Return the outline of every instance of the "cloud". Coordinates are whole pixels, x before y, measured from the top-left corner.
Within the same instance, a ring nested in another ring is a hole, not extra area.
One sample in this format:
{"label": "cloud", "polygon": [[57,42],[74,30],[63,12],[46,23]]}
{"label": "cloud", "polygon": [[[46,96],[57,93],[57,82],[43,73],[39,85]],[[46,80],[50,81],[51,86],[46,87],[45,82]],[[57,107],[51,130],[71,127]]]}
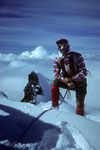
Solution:
{"label": "cloud", "polygon": [[44,59],[42,60],[46,59],[44,60],[53,59],[55,58],[57,54],[53,53],[48,53],[48,51],[42,46],[37,46],[34,50],[30,51],[25,51],[18,55],[12,53],[6,54],[0,53],[0,58],[1,62],[5,62],[5,61],[9,62],[13,62],[12,65],[13,63],[15,67],[15,63],[16,65],[18,60],[19,61],[19,65],[20,67],[21,61],[25,60],[24,61],[24,63],[26,59],[28,61],[29,60],[42,59],[40,60]]}
{"label": "cloud", "polygon": [[35,48],[36,49],[30,52],[28,51],[23,52],[20,56],[20,58],[25,58],[26,57],[31,58],[35,58],[42,59],[48,57],[48,55],[47,51],[44,47],[40,46],[39,46]]}
{"label": "cloud", "polygon": [[11,61],[16,59],[17,57],[18,56],[12,53],[6,54],[4,54],[0,53],[0,60],[3,61]]}
{"label": "cloud", "polygon": [[[56,53],[52,53],[48,52],[48,51],[45,47],[41,46],[37,46],[34,50],[30,51],[25,51],[18,55],[16,54],[11,53],[7,54],[0,53],[0,63],[4,65],[6,64],[4,63],[7,63],[11,65],[9,66],[20,67],[25,66],[27,64],[34,64],[32,63],[36,64],[36,62],[43,64],[44,62],[44,60],[49,60],[47,61],[51,60],[53,63],[53,61],[58,54]],[[86,54],[85,52],[84,55],[85,59],[93,60],[97,60],[99,61],[100,54],[98,53],[93,54],[92,52],[92,54],[88,54],[86,50]]]}

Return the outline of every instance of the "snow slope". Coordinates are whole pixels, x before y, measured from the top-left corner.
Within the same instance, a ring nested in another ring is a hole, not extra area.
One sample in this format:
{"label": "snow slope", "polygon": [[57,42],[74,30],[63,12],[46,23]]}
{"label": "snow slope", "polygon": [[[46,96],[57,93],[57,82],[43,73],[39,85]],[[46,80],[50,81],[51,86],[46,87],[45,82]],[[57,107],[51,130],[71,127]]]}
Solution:
{"label": "snow slope", "polygon": [[[99,121],[100,112],[95,109],[96,110],[90,113],[92,114],[88,114],[93,108],[87,105],[86,104],[85,111],[86,113],[84,117],[76,115],[75,112],[75,107],[70,104],[65,100],[58,109],[54,109],[47,112],[38,119],[30,128],[24,136],[13,148],[15,150],[99,150],[100,140],[99,141],[100,133],[100,119]],[[38,74],[39,80],[44,92],[44,96],[38,96],[38,105],[34,105],[29,103],[24,103],[13,101],[12,101],[0,92],[0,150],[4,150],[8,148],[8,146],[16,140],[33,120],[36,117],[42,112],[47,109],[51,107],[51,103],[50,98],[51,100],[50,87],[51,87],[50,83],[44,76],[39,73]],[[93,116],[97,116],[93,119]]]}

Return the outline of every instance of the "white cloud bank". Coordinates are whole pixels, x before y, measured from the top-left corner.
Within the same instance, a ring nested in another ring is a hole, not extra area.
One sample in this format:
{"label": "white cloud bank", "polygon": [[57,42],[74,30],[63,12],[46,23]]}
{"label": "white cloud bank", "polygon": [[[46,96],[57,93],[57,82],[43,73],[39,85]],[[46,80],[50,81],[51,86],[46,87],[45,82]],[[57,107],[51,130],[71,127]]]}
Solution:
{"label": "white cloud bank", "polygon": [[23,52],[20,56],[23,56],[31,58],[40,58],[41,59],[49,57],[47,51],[44,47],[40,46],[39,46],[37,47],[36,48],[36,49],[30,52],[28,51]]}
{"label": "white cloud bank", "polygon": [[[37,60],[35,59],[42,60],[51,60],[49,59],[53,60],[58,54],[56,53],[52,53],[48,52],[48,51],[45,47],[41,46],[37,46],[34,50],[30,51],[25,51],[18,55],[16,54],[10,53],[6,54],[0,53],[0,62],[11,62],[12,65],[20,67],[18,66],[22,66],[22,62],[24,59],[24,64],[26,59],[26,61],[31,60]],[[86,53],[88,54],[84,54],[84,58],[92,60],[99,60],[100,56],[100,54],[90,54]]]}
{"label": "white cloud bank", "polygon": [[51,53],[47,53],[49,52],[42,46],[37,46],[34,50],[30,51],[25,51],[20,54],[21,55],[12,54],[14,53],[4,54],[0,53],[0,60],[3,61],[12,61],[15,60],[13,61],[17,60],[21,60],[36,59],[54,59],[55,58],[57,54],[53,53],[49,54]]}

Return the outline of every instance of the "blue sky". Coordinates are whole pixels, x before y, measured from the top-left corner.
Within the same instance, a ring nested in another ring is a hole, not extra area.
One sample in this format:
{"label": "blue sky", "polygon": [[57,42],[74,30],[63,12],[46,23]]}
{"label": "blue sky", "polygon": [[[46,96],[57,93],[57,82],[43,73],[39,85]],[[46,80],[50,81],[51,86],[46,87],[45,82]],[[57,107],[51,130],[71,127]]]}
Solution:
{"label": "blue sky", "polygon": [[14,53],[19,53],[26,50],[32,51],[31,50],[40,45],[45,47],[50,51],[56,51],[56,46],[55,42],[59,39],[62,38],[66,38],[68,39],[71,46],[72,50],[83,51],[86,53],[89,52],[94,52],[99,53],[100,45],[100,10],[100,1],[98,0],[54,0],[8,0],[0,0],[0,52],[5,53],[13,52]]}

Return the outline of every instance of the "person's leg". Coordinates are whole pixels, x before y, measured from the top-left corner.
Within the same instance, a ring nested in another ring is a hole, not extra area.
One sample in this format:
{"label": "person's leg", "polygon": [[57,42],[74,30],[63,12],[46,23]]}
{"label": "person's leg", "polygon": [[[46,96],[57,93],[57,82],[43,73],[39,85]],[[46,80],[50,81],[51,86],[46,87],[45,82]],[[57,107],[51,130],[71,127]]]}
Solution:
{"label": "person's leg", "polygon": [[84,103],[85,97],[87,92],[86,87],[81,87],[77,90],[76,91],[76,103],[77,107],[76,110],[76,114],[81,115],[83,116],[84,114]]}
{"label": "person's leg", "polygon": [[57,79],[52,82],[51,92],[52,106],[55,107],[58,105],[59,97],[59,87],[66,88],[67,88],[67,85],[66,85],[62,82],[59,80]]}
{"label": "person's leg", "polygon": [[51,92],[52,105],[54,107],[58,105],[59,97],[59,87],[55,87],[57,86],[52,85]]}

